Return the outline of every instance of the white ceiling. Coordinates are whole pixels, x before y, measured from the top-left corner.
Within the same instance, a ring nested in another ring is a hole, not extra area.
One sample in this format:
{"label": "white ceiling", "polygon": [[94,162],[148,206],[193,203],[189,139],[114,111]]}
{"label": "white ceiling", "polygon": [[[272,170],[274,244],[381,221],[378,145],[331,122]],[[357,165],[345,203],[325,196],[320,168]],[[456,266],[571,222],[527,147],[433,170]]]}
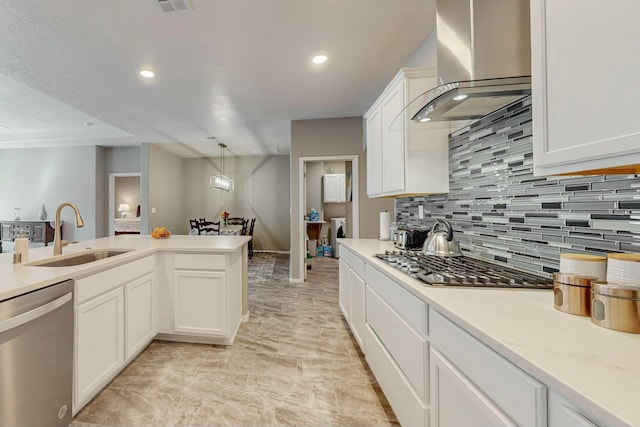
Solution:
{"label": "white ceiling", "polygon": [[[290,149],[290,120],[361,116],[391,79],[436,26],[434,0],[189,0],[189,11],[163,12],[156,0],[0,0],[0,127],[0,148],[95,144],[109,146],[161,143],[180,156],[220,156],[220,148],[208,136],[228,145],[225,155],[288,154]],[[309,59],[320,52],[330,57],[327,63],[314,66]],[[144,67],[156,71],[156,78],[147,81],[137,73]]]}

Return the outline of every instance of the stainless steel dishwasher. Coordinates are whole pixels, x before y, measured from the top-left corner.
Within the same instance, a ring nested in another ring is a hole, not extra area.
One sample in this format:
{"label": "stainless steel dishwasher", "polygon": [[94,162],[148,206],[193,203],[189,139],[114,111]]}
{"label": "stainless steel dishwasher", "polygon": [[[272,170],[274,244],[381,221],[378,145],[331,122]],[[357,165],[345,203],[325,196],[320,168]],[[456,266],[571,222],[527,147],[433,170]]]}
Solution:
{"label": "stainless steel dishwasher", "polygon": [[73,281],[67,281],[6,300],[0,301],[0,426],[67,426],[72,420],[72,381],[74,320],[73,303]]}

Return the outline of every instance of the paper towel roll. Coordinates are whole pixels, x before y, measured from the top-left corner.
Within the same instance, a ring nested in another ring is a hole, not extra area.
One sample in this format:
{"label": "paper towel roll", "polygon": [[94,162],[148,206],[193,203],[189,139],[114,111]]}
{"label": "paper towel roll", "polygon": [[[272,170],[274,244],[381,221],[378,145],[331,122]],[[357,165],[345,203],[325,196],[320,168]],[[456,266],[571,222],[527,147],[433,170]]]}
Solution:
{"label": "paper towel roll", "polygon": [[390,238],[390,228],[389,230],[390,222],[390,215],[388,211],[382,211],[384,212],[380,212],[380,230],[379,239],[382,240],[389,240]]}

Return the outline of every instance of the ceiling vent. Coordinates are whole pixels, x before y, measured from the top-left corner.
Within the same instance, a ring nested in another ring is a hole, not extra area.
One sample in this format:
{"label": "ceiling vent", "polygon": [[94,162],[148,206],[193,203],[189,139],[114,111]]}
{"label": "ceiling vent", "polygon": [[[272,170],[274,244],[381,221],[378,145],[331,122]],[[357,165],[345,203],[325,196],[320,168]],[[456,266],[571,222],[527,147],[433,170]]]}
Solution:
{"label": "ceiling vent", "polygon": [[188,2],[188,0],[157,0],[157,3],[161,8],[164,12],[182,11],[190,9]]}

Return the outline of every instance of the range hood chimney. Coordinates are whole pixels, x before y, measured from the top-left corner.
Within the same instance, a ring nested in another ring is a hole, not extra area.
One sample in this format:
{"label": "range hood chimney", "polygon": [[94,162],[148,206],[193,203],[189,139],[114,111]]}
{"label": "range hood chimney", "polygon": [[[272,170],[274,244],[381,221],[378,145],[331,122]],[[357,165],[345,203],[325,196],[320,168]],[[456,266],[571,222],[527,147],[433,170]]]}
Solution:
{"label": "range hood chimney", "polygon": [[439,86],[423,94],[411,102],[408,111],[415,122],[477,119],[531,94],[530,37],[529,0],[436,0],[437,19],[436,24],[437,40],[438,78]]}

